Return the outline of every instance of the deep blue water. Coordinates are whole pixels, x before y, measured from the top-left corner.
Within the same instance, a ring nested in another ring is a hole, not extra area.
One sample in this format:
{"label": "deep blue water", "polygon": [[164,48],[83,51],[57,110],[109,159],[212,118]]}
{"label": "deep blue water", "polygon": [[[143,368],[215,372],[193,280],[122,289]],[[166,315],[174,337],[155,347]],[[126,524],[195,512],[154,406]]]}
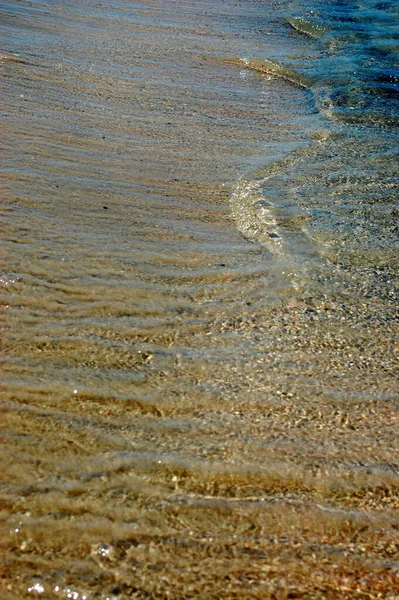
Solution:
{"label": "deep blue water", "polygon": [[343,121],[372,124],[377,123],[392,125],[398,125],[399,111],[399,8],[396,1],[378,2],[374,0],[367,0],[360,2],[336,2],[314,3],[313,10],[303,10],[303,4],[298,2],[293,13],[316,25],[322,27],[315,43],[309,45],[309,54],[304,54],[303,70],[313,81],[313,85],[321,107],[330,109],[334,117]]}

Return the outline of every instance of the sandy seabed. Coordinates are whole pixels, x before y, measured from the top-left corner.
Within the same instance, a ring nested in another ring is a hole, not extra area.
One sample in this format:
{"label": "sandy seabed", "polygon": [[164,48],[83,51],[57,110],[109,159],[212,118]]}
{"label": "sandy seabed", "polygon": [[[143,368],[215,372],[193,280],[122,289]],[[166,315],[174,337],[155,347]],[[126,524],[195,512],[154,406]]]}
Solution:
{"label": "sandy seabed", "polygon": [[1,598],[5,600],[41,599],[107,600],[134,598],[174,599],[399,598],[398,345],[395,260],[382,254],[348,265],[337,252],[326,267],[295,272],[292,262],[239,232],[231,211],[231,195],[238,178],[278,152],[307,141],[305,125],[314,116],[310,93],[278,79],[264,79],[225,57],[269,55],[285,31],[278,27],[279,5],[274,5],[268,34],[253,27],[259,16],[259,2],[198,2],[195,13],[190,2],[119,1],[109,10],[95,2],[35,5],[6,3],[3,24],[8,46],[2,53],[5,146],[3,320],[4,329],[2,479]]}

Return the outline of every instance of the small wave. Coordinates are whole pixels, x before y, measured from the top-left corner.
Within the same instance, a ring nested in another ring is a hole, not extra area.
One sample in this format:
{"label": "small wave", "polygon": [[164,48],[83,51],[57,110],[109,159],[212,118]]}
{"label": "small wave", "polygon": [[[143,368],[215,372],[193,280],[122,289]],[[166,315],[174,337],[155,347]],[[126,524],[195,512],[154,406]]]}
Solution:
{"label": "small wave", "polygon": [[312,84],[311,79],[301,74],[286,68],[278,63],[267,59],[254,59],[244,58],[234,62],[244,63],[245,66],[261,73],[281,78],[304,88],[310,88]]}
{"label": "small wave", "polygon": [[[394,143],[399,118],[397,63],[392,54],[381,50],[381,44],[389,46],[396,37],[397,21],[390,8],[376,7],[367,1],[361,6],[344,5],[330,8],[323,5],[309,17],[304,12],[304,17],[289,16],[285,21],[297,32],[313,39],[303,40],[303,52],[289,57],[288,67],[268,59],[248,58],[241,59],[241,64],[260,73],[280,78],[311,91],[322,121],[328,132],[324,140],[316,135],[311,143],[288,154],[278,162],[241,177],[234,187],[231,199],[232,213],[240,233],[266,247],[271,255],[289,260],[293,265],[310,265],[331,260],[339,253],[342,261],[353,264],[364,259],[365,252],[372,262],[378,263],[380,253],[388,255],[395,242],[391,215],[396,209],[396,202],[390,190],[396,179],[390,156],[395,154]],[[381,164],[386,164],[385,177],[381,170]],[[326,179],[328,173],[333,174],[331,181]]]}
{"label": "small wave", "polygon": [[289,17],[287,19],[288,24],[292,26],[295,30],[308,36],[309,37],[318,39],[322,37],[329,32],[329,28],[321,24],[309,19]]}
{"label": "small wave", "polygon": [[307,146],[290,153],[279,162],[253,172],[239,179],[234,187],[231,197],[231,209],[237,228],[246,238],[262,245],[271,255],[270,271],[281,286],[283,281],[297,293],[302,293],[308,286],[309,278],[319,271],[323,263],[324,246],[315,241],[310,234],[310,224],[312,220],[312,213],[301,203],[301,190],[299,185],[293,185],[292,174],[301,162],[306,160],[313,146]]}
{"label": "small wave", "polygon": [[[284,222],[290,219],[289,211],[292,207],[286,206],[285,209],[268,199],[264,192],[264,187],[273,176],[266,177],[260,180],[253,179],[248,176],[238,181],[233,191],[231,201],[232,213],[239,229],[246,237],[263,245],[274,255],[288,255],[291,251],[291,244],[284,227]],[[271,191],[273,185],[270,181]]]}

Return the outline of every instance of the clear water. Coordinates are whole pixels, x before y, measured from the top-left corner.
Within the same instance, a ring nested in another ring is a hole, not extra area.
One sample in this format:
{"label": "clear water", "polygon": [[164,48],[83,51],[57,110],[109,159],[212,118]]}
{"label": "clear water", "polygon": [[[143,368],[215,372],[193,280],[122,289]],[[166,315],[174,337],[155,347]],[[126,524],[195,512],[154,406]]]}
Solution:
{"label": "clear water", "polygon": [[304,11],[301,5],[290,6],[291,13],[286,21],[304,38],[300,49],[284,57],[288,67],[301,77],[313,94],[317,115],[306,122],[311,143],[272,163],[240,181],[233,197],[233,210],[242,231],[253,238],[258,239],[276,253],[291,254],[295,263],[300,262],[306,266],[311,254],[336,262],[337,256],[344,266],[393,266],[398,248],[398,140],[399,90],[397,45],[398,33],[398,7],[393,3],[363,2],[332,2]]}
{"label": "clear water", "polygon": [[[337,580],[335,566],[340,555],[351,594],[362,584],[350,576],[354,558],[343,554],[342,544],[377,538],[389,548],[397,526],[398,455],[397,449],[398,331],[398,9],[395,2],[268,2],[253,0],[156,1],[56,2],[46,1],[4,1],[1,8],[3,191],[2,259],[4,358],[2,370],[4,425],[4,559],[2,565],[6,598],[248,597],[285,597],[287,564],[316,561],[326,587]],[[362,568],[371,573],[388,570],[386,553],[358,550]],[[278,63],[279,74],[258,70],[255,58]],[[301,583],[293,576],[291,584],[316,595],[311,577]],[[293,538],[303,540],[303,558],[291,556]],[[382,590],[377,576],[363,584],[366,593]]]}

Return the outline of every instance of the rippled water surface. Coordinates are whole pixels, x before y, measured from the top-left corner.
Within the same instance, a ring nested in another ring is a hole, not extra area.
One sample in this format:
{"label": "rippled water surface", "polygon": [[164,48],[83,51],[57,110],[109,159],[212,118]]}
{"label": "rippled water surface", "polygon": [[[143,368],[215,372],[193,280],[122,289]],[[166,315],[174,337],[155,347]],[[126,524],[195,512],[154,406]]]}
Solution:
{"label": "rippled water surface", "polygon": [[318,3],[246,0],[68,2],[7,0],[1,5],[2,137],[2,273],[3,351],[2,599],[31,598],[118,599],[131,598],[397,598],[399,594],[398,361],[398,55],[399,15],[396,2],[357,1]]}

